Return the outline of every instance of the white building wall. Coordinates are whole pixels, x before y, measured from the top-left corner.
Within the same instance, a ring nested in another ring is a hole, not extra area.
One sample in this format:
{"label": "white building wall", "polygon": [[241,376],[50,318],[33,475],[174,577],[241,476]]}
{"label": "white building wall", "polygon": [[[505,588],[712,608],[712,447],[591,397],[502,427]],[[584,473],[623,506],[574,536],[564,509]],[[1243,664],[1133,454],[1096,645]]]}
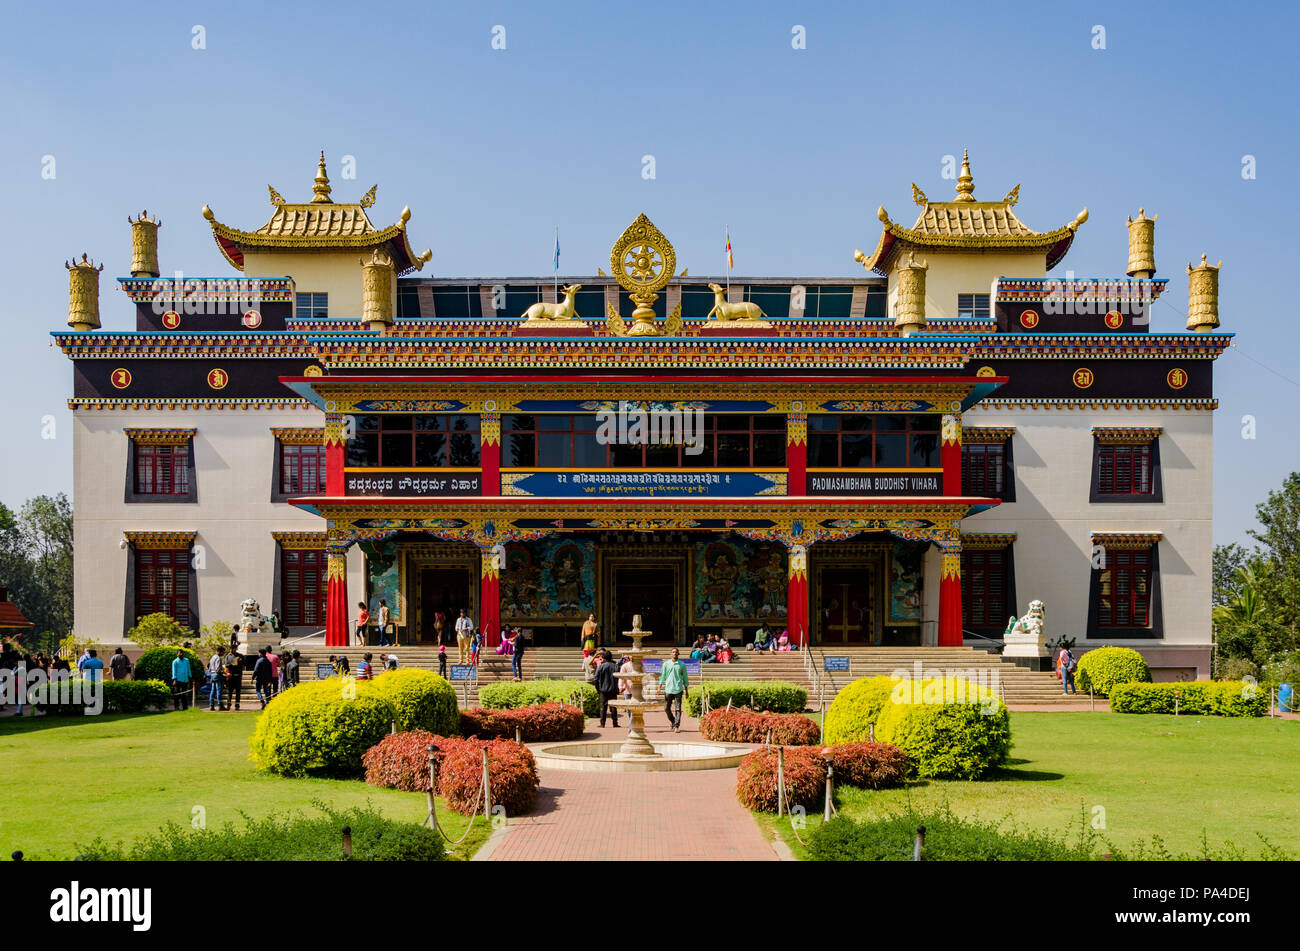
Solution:
{"label": "white building wall", "polygon": [[[271,613],[276,549],[272,531],[324,531],[326,521],[287,504],[270,502],[275,454],[273,427],[320,427],[324,422],[318,410],[253,409],[103,411],[82,409],[74,411],[74,604],[76,632],[110,644],[122,640],[129,549],[121,547],[125,532],[194,531],[196,554],[201,547],[202,567],[196,568],[199,622],[238,619],[241,602],[250,596],[258,600],[264,614]],[[132,428],[194,428],[194,457],[197,503],[124,502],[130,441],[122,430]],[[354,551],[349,558],[349,594],[360,600],[363,589],[361,555]]]}

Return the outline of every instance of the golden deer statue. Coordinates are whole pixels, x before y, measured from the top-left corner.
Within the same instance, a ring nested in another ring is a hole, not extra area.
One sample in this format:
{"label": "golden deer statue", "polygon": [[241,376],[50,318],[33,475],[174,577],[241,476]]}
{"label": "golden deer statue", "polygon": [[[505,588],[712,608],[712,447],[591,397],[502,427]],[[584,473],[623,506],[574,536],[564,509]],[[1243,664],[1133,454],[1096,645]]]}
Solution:
{"label": "golden deer statue", "polygon": [[761,320],[766,316],[757,303],[747,302],[729,303],[724,299],[725,291],[722,286],[715,284],[708,284],[709,288],[715,293],[715,302],[713,307],[706,316],[706,320],[710,318],[716,313],[720,321],[753,320]]}
{"label": "golden deer statue", "polygon": [[535,320],[569,321],[580,319],[575,312],[575,304],[574,300],[576,292],[581,289],[582,285],[571,285],[563,287],[564,299],[562,303],[539,302],[531,305],[521,318],[528,321]]}

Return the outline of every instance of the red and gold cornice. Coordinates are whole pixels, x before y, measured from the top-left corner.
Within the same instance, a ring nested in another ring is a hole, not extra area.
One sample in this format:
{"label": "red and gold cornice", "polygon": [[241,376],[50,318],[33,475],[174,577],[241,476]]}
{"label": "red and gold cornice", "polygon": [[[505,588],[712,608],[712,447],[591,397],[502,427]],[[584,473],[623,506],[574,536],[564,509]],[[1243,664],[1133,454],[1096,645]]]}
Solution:
{"label": "red and gold cornice", "polygon": [[122,358],[141,359],[205,359],[215,357],[258,359],[299,357],[308,359],[316,357],[316,347],[305,337],[275,333],[230,335],[218,333],[173,334],[130,333],[62,333],[54,335],[57,344],[67,356],[78,359]]}
{"label": "red and gold cornice", "polygon": [[272,427],[270,431],[283,445],[321,445],[324,440],[325,431],[323,427],[294,427],[288,428]]}
{"label": "red and gold cornice", "polygon": [[193,428],[125,428],[123,431],[128,438],[139,445],[184,445],[190,442],[197,430]]}
{"label": "red and gold cornice", "polygon": [[961,543],[964,550],[999,550],[1013,545],[1017,539],[1017,533],[1013,532],[1005,533],[971,533],[961,532]]}
{"label": "red and gold cornice", "polygon": [[328,533],[323,531],[314,532],[296,531],[272,532],[272,537],[286,550],[324,550],[328,539]]}
{"label": "red and gold cornice", "polygon": [[1135,550],[1148,549],[1158,544],[1163,538],[1163,534],[1159,532],[1093,532],[1090,537],[1093,545],[1099,545],[1109,550]]}
{"label": "red and gold cornice", "polygon": [[1163,432],[1163,427],[1145,426],[1147,427],[1093,427],[1091,431],[1097,442],[1104,445],[1136,445],[1149,444],[1158,439]]}
{"label": "red and gold cornice", "polygon": [[138,410],[159,411],[197,410],[283,410],[306,411],[315,409],[310,402],[297,397],[273,398],[145,398],[126,399],[73,397],[66,402],[70,410],[130,411]]}
{"label": "red and gold cornice", "polygon": [[177,550],[190,549],[198,534],[194,531],[184,532],[144,532],[126,531],[123,536],[138,549],[153,550]]}
{"label": "red and gold cornice", "polygon": [[993,445],[1003,443],[1017,432],[1015,427],[992,427],[964,426],[962,435],[964,443],[968,445]]}
{"label": "red and gold cornice", "polygon": [[1114,398],[1086,399],[1050,398],[983,399],[976,408],[987,410],[1017,410],[1021,409],[1054,410],[1203,410],[1209,411],[1216,410],[1219,404],[1217,399],[1207,398],[1172,399]]}

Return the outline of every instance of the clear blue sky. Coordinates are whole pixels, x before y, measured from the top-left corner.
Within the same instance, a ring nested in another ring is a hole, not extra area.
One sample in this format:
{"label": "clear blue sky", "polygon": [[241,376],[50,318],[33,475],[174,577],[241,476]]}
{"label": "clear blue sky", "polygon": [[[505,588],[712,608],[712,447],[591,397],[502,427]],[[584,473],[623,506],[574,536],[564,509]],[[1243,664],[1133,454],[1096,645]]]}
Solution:
{"label": "clear blue sky", "polygon": [[[128,329],[133,311],[112,282],[129,268],[128,213],[160,214],[161,268],[194,276],[229,273],[199,209],[208,202],[222,221],[253,229],[269,217],[268,182],[292,201],[308,198],[317,150],[325,148],[337,199],[354,200],[377,181],[376,223],[390,224],[409,203],[413,244],[435,251],[426,275],[549,274],[553,227],[561,229],[563,272],[592,274],[621,230],[643,209],[674,241],[680,266],[701,274],[720,270],[723,224],[730,224],[738,275],[855,274],[852,249],[875,246],[878,204],[903,220],[911,217],[910,180],[936,198],[952,192],[940,175],[943,157],[970,148],[978,198],[997,198],[1021,181],[1020,217],[1038,230],[1061,226],[1086,205],[1091,214],[1064,265],[1080,276],[1122,275],[1126,262],[1125,216],[1142,207],[1159,215],[1155,259],[1171,290],[1156,309],[1153,330],[1184,328],[1187,261],[1223,258],[1221,320],[1239,344],[1216,363],[1216,542],[1241,540],[1260,499],[1300,463],[1294,281],[1300,158],[1295,103],[1297,14],[1286,6],[1100,3],[882,7],[856,3],[466,4],[262,3],[89,5],[66,3],[11,8],[0,41],[1,166],[8,235],[0,262],[0,302],[5,327],[0,377],[8,437],[0,500],[15,507],[30,495],[71,489],[70,363],[50,345],[47,331],[66,328],[66,258],[84,251],[105,264],[102,309],[105,329]],[[356,181],[339,176],[343,155],[356,158]],[[1241,439],[1241,417],[1256,418],[1257,439]],[[655,156],[656,179],[642,179],[642,155]],[[793,26],[806,28],[806,50],[791,49]],[[1242,180],[1242,156],[1257,161],[1257,179]],[[207,49],[192,49],[194,26],[204,27]],[[496,25],[505,26],[506,49],[491,48]],[[41,438],[46,415],[56,419],[56,439]],[[1106,50],[1092,49],[1096,25],[1105,27]],[[41,178],[46,155],[55,156],[55,179]]]}

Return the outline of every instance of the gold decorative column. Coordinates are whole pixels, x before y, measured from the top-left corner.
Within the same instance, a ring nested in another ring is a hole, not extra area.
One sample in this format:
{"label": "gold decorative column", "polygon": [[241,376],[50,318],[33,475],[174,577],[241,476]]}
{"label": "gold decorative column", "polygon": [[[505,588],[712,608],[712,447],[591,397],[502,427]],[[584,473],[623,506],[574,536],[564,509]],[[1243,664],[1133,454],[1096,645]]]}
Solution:
{"label": "gold decorative column", "polygon": [[1129,245],[1129,252],[1127,273],[1130,277],[1149,280],[1155,275],[1154,248],[1154,229],[1157,216],[1146,217],[1144,209],[1140,208],[1138,219],[1128,217],[1127,222]]}
{"label": "gold decorative column", "polygon": [[1188,317],[1186,327],[1188,331],[1203,333],[1211,332],[1220,326],[1218,312],[1219,271],[1222,265],[1222,261],[1213,266],[1208,264],[1207,256],[1203,253],[1200,265],[1195,267],[1188,263],[1187,272],[1189,277],[1188,296]]}
{"label": "gold decorative column", "polygon": [[392,258],[378,249],[374,249],[370,260],[361,260],[363,301],[362,320],[374,331],[384,332],[394,324],[393,294],[394,268]]}
{"label": "gold decorative column", "polygon": [[127,216],[132,230],[132,261],[130,271],[132,277],[158,278],[160,274],[158,259],[158,229],[161,225],[161,220],[148,218],[147,211],[142,211],[140,217],[134,220]]}
{"label": "gold decorative column", "polygon": [[100,329],[99,303],[99,275],[103,268],[102,264],[97,268],[84,252],[80,262],[74,258],[71,264],[65,261],[65,267],[69,272],[69,306],[68,325],[78,332],[87,332]]}
{"label": "gold decorative column", "polygon": [[916,261],[914,253],[909,251],[907,262],[899,264],[896,268],[895,324],[897,329],[905,336],[924,330],[926,326],[925,298],[927,265]]}
{"label": "gold decorative column", "polygon": [[633,336],[656,336],[661,333],[654,321],[653,305],[660,291],[668,284],[675,272],[676,261],[674,248],[668,240],[643,213],[624,231],[611,250],[611,272],[621,286],[628,291],[636,307],[632,315],[634,322],[627,334]]}

